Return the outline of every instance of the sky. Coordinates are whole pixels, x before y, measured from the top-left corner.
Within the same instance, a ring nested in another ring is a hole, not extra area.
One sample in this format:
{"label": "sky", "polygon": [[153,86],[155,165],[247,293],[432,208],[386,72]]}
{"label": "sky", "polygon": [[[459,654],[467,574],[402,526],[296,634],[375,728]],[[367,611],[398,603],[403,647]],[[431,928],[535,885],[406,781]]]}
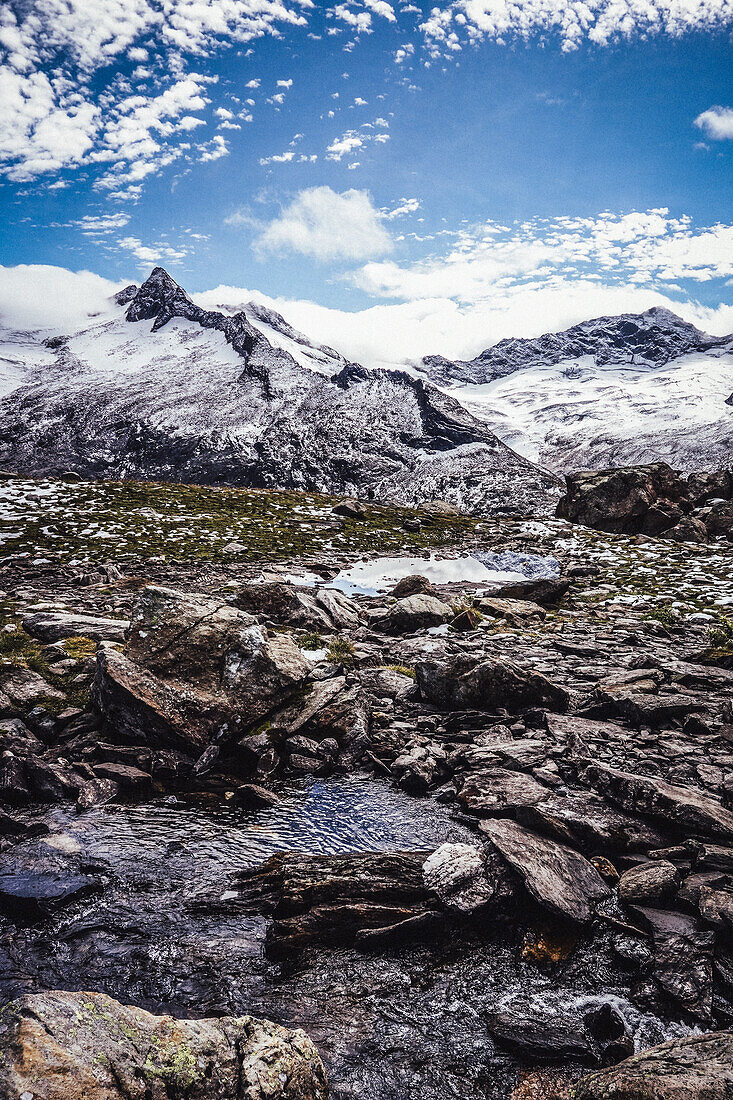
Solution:
{"label": "sky", "polygon": [[273,305],[307,333],[373,365],[426,354],[471,355],[506,335],[537,335],[594,316],[666,305],[715,334],[733,330],[733,0],[442,0],[438,6],[405,0],[346,0],[329,5],[306,0],[10,0],[0,13],[0,167],[4,229],[0,254],[0,314],[30,320],[74,309],[162,265],[202,303],[235,306],[252,297]]}

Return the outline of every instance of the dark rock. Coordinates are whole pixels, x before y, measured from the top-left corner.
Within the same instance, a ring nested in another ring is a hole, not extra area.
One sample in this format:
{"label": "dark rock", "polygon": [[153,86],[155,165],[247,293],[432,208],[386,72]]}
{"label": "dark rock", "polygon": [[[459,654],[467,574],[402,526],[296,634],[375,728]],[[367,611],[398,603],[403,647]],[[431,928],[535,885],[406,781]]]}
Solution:
{"label": "dark rock", "polygon": [[566,493],[557,506],[557,516],[605,531],[634,534],[638,533],[659,534],[673,526],[680,520],[679,502],[687,499],[687,487],[682,478],[664,462],[647,465],[581,472],[566,477]]}
{"label": "dark rock", "polygon": [[711,1019],[713,983],[712,978],[712,955],[714,934],[704,929],[697,919],[682,913],[639,906],[632,909],[636,917],[652,933],[655,978],[667,996],[691,1016],[707,1022]]}
{"label": "dark rock", "polygon": [[76,806],[77,812],[82,813],[97,805],[105,804],[116,798],[119,790],[118,783],[109,778],[98,778],[86,781],[79,791]]}
{"label": "dark rock", "polygon": [[462,709],[475,708],[492,711],[504,707],[511,713],[517,713],[527,708],[541,706],[552,710],[565,711],[570,703],[568,693],[540,673],[526,670],[513,662],[490,659],[479,661],[468,655],[458,654],[446,660],[428,659],[416,662],[415,671],[417,684],[424,699],[443,709]]}
{"label": "dark rock", "polygon": [[565,797],[552,794],[535,804],[519,808],[516,815],[519,821],[535,830],[549,835],[562,842],[582,850],[589,855],[602,850],[614,852],[644,851],[664,843],[664,837],[645,821],[626,814],[605,802],[602,798],[590,793],[573,791]]}
{"label": "dark rock", "polygon": [[65,612],[35,612],[24,617],[22,621],[23,629],[29,634],[45,642],[55,642],[66,638],[79,636],[96,640],[123,642],[130,623],[126,620],[108,618]]}
{"label": "dark rock", "polygon": [[425,576],[418,574],[414,574],[401,578],[393,588],[391,594],[395,599],[400,599],[419,594],[423,594],[431,596],[435,598],[439,598],[439,593],[431,581]]}
{"label": "dark rock", "polygon": [[530,806],[543,801],[548,795],[548,789],[532,777],[521,772],[497,768],[469,772],[458,794],[458,800],[465,809],[474,814],[487,817],[501,817],[516,814],[521,807]]}
{"label": "dark rock", "polygon": [[98,778],[109,780],[118,785],[124,793],[140,796],[149,792],[152,786],[152,776],[147,772],[132,766],[114,763],[106,763],[94,766],[94,771]]}
{"label": "dark rock", "polygon": [[583,773],[585,781],[607,798],[629,812],[649,815],[664,825],[689,835],[733,840],[733,815],[719,803],[691,788],[679,787],[649,776],[628,773],[599,763],[587,765]]}
{"label": "dark rock", "polygon": [[255,784],[243,784],[234,790],[234,800],[236,804],[247,810],[254,810],[272,807],[279,804],[281,800],[275,793]]}

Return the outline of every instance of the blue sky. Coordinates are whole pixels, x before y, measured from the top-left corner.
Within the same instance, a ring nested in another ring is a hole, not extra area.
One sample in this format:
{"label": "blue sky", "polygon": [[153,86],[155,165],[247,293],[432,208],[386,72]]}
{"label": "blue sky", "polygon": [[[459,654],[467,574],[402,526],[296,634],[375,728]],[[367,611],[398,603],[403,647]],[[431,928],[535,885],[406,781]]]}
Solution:
{"label": "blue sky", "polygon": [[25,0],[5,7],[0,26],[0,152],[5,230],[0,261],[5,265],[47,265],[93,273],[113,282],[140,278],[159,261],[190,291],[218,290],[221,301],[257,291],[324,339],[340,329],[344,313],[362,317],[360,332],[379,321],[407,346],[418,331],[438,344],[415,351],[467,352],[503,335],[559,326],[595,313],[667,303],[714,331],[733,329],[733,104],[730,3],[717,0],[590,0],[456,0],[438,5],[361,0],[326,5],[294,0]]}

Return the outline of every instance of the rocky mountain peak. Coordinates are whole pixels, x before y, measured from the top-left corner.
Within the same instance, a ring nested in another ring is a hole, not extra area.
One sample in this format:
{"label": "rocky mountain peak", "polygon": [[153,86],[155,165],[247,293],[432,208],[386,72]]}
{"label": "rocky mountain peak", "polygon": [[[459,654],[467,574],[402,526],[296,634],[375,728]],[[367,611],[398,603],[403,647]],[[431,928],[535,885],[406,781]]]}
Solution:
{"label": "rocky mountain peak", "polygon": [[149,276],[138,289],[131,301],[126,314],[126,319],[131,322],[154,319],[153,331],[163,326],[174,316],[185,316],[192,317],[192,312],[197,309],[186,293],[162,267],[155,267]]}
{"label": "rocky mountain peak", "polygon": [[422,359],[422,367],[430,380],[440,385],[463,384],[485,384],[523,369],[554,365],[565,361],[589,356],[599,366],[622,364],[653,367],[663,366],[672,360],[692,352],[706,351],[729,344],[733,337],[711,337],[664,307],[653,307],[641,313],[599,317],[581,323],[558,333],[548,333],[536,338],[507,338],[488,348],[469,361],[452,361],[438,355]]}

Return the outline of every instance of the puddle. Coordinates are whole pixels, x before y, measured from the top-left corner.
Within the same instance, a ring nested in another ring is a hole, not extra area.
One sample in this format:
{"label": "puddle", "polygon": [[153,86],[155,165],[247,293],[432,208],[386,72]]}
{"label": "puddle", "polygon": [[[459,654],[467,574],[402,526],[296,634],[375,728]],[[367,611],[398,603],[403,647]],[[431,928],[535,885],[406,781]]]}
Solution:
{"label": "puddle", "polygon": [[560,563],[554,558],[523,553],[476,551],[471,554],[457,557],[442,557],[434,553],[427,557],[387,557],[360,561],[328,581],[309,571],[299,575],[289,574],[284,579],[286,583],[335,589],[347,595],[377,596],[389,591],[402,578],[417,574],[424,576],[437,585],[465,582],[495,586],[517,582],[527,579],[554,578],[560,575]]}

